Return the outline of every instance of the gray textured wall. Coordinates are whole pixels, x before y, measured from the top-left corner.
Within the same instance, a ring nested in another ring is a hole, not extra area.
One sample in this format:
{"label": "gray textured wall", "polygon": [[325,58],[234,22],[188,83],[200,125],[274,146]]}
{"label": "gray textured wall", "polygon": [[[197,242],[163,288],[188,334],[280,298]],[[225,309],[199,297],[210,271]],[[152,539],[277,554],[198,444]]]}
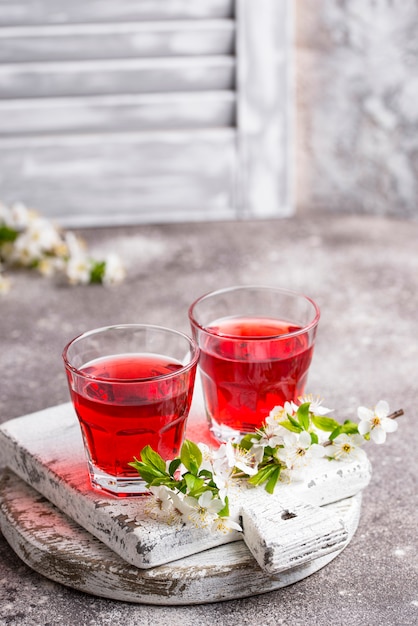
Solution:
{"label": "gray textured wall", "polygon": [[321,209],[418,218],[418,2],[414,0],[295,0],[295,41],[297,118],[296,153],[296,202],[298,211]]}

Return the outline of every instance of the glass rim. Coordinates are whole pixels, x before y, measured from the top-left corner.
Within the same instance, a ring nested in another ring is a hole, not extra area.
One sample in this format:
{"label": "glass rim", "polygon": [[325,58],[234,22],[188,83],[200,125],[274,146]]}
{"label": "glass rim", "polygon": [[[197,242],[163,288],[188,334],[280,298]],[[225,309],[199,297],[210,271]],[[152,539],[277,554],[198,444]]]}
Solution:
{"label": "glass rim", "polygon": [[[320,309],[316,302],[311,298],[303,293],[283,288],[265,286],[261,285],[243,285],[239,286],[233,286],[211,291],[204,294],[195,300],[190,306],[188,310],[189,319],[192,324],[207,334],[216,337],[234,340],[257,341],[270,341],[274,339],[278,340],[285,339],[303,334],[310,331],[318,325],[320,318]],[[196,306],[206,299],[216,296],[235,291],[248,291],[246,290],[269,291],[279,293],[290,296],[301,298],[308,302],[313,306],[314,312],[314,316],[312,320],[301,328],[293,332],[258,336],[260,335],[245,335],[245,336],[212,331],[214,330],[198,322],[194,315],[194,310]]]}
{"label": "glass rim", "polygon": [[[199,359],[200,349],[196,341],[187,334],[177,330],[157,325],[149,324],[116,324],[93,329],[84,332],[76,336],[66,344],[62,352],[62,357],[64,362],[65,368],[78,376],[95,381],[123,384],[142,383],[148,383],[153,381],[162,380],[173,378],[191,369],[197,364]],[[116,330],[119,329],[126,329],[130,330],[147,329],[166,332],[181,337],[187,341],[191,349],[191,358],[189,363],[185,364],[181,364],[181,368],[177,371],[166,374],[155,376],[136,378],[123,378],[103,377],[90,374],[71,364],[68,357],[68,352],[71,347],[83,339],[110,330]]]}

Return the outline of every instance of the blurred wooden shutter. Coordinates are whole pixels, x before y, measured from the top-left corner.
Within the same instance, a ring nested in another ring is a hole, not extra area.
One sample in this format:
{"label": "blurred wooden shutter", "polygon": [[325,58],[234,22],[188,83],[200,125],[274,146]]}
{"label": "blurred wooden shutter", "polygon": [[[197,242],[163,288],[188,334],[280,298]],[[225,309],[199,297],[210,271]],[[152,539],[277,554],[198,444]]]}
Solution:
{"label": "blurred wooden shutter", "polygon": [[263,0],[72,0],[0,0],[0,202],[23,201],[65,225],[86,225],[278,216],[289,213],[287,139],[288,111],[288,58],[289,10],[287,1]]}

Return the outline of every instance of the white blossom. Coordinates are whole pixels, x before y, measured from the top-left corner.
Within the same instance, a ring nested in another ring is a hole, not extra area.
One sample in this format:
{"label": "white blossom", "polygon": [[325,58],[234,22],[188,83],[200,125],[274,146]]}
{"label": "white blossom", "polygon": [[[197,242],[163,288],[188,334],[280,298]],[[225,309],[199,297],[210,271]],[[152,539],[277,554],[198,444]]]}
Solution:
{"label": "white blossom", "polygon": [[38,213],[31,209],[29,209],[22,203],[18,202],[13,204],[11,208],[4,207],[4,211],[0,213],[1,216],[4,216],[4,220],[7,226],[16,230],[21,231],[29,227],[32,220],[36,219]]}
{"label": "white blossom", "polygon": [[282,421],[286,420],[288,415],[293,416],[296,412],[298,408],[296,404],[292,401],[286,401],[284,405],[282,406],[279,405],[274,407],[270,412],[269,416],[266,419],[266,424],[269,424],[273,426],[278,424],[281,420]]}
{"label": "white blossom", "polygon": [[169,521],[173,514],[174,510],[171,497],[172,493],[166,486],[149,486],[150,495],[145,506],[146,513],[154,518],[159,519],[163,518],[167,521]]}
{"label": "white blossom", "polygon": [[[66,276],[70,284],[88,284],[92,282],[101,282],[105,285],[113,285],[121,282],[126,277],[126,271],[119,257],[114,253],[109,253],[104,260],[96,261],[90,258],[87,254],[84,242],[69,231],[64,236],[57,227],[49,220],[39,215],[36,211],[29,209],[22,203],[16,203],[10,208],[0,202],[0,223],[11,231],[9,240],[1,242],[1,258],[6,262],[23,266],[36,268],[43,276],[51,276],[57,273]],[[0,293],[5,293],[9,287],[9,281],[1,276]]]}
{"label": "white blossom", "polygon": [[255,475],[258,471],[258,465],[261,461],[263,457],[263,448],[246,450],[238,445],[234,446],[231,442],[226,443],[226,453],[228,460],[229,467],[238,469],[245,474],[251,476]]}
{"label": "white blossom", "polygon": [[172,506],[172,493],[170,489],[163,485],[161,486],[150,486],[149,489],[154,499],[159,510],[164,511],[168,511]]}
{"label": "white blossom", "polygon": [[397,422],[394,420],[389,418],[389,406],[387,402],[382,400],[378,402],[373,410],[360,406],[357,411],[360,421],[358,427],[358,431],[363,436],[370,433],[370,437],[376,444],[383,444],[386,439],[386,434],[396,431],[398,426]]}
{"label": "white blossom", "polygon": [[91,265],[89,259],[86,257],[79,256],[69,257],[66,267],[66,275],[68,279],[71,284],[88,284],[90,281],[90,277]]}
{"label": "white blossom", "polygon": [[125,268],[120,259],[117,255],[112,253],[107,256],[105,260],[105,267],[103,279],[103,284],[109,286],[117,284],[123,281],[126,275]]}
{"label": "white blossom", "polygon": [[223,509],[225,505],[219,498],[213,496],[211,491],[207,490],[197,499],[190,496],[185,496],[182,505],[182,513],[188,517],[186,518],[198,527],[207,527],[212,523],[214,518],[218,515],[219,511]]}
{"label": "white blossom", "polygon": [[242,532],[242,527],[235,521],[230,517],[222,517],[216,516],[212,522],[210,528],[211,533],[215,534],[218,533],[226,534],[233,530]]}
{"label": "white blossom", "polygon": [[284,438],[284,447],[277,450],[276,455],[278,459],[285,463],[286,467],[291,470],[300,468],[314,458],[320,458],[326,455],[324,447],[318,444],[312,444],[311,437],[307,431],[303,431],[300,433],[296,433],[289,431]]}
{"label": "white blossom", "polygon": [[364,443],[364,438],[358,434],[346,435],[348,434],[341,434],[334,439],[331,445],[326,447],[326,456],[330,457],[336,460],[349,461],[360,458],[365,452],[360,448]]}
{"label": "white blossom", "polygon": [[14,251],[13,253],[14,259],[23,265],[28,265],[39,260],[47,253],[53,254],[56,248],[61,245],[61,238],[56,228],[46,219],[40,217],[36,217],[30,220],[25,230],[20,233],[14,242]]}
{"label": "white blossom", "polygon": [[288,431],[284,427],[280,425],[274,420],[266,423],[263,429],[257,432],[260,438],[256,438],[256,437],[252,439],[253,444],[253,448],[263,447],[263,449],[268,446],[274,448],[278,446],[283,444],[283,440],[284,436]]}
{"label": "white blossom", "polygon": [[300,404],[304,404],[309,402],[310,404],[309,410],[316,415],[320,416],[324,416],[333,411],[334,410],[322,406],[323,399],[318,396],[313,396],[313,394],[306,394],[298,398]]}

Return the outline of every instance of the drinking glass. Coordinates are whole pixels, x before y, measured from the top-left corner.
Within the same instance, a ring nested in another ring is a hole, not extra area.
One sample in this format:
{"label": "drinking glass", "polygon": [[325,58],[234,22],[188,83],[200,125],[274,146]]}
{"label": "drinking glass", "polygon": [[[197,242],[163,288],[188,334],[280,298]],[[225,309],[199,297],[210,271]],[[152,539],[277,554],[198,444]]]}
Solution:
{"label": "drinking glass", "polygon": [[216,437],[221,441],[236,440],[246,433],[260,427],[275,406],[283,406],[286,401],[295,401],[303,394],[313,353],[316,331],[320,316],[319,308],[314,301],[305,295],[282,289],[262,286],[235,286],[206,294],[196,300],[188,310],[193,335],[201,350],[199,365],[206,411],[210,427]]}
{"label": "drinking glass", "polygon": [[199,353],[198,347],[193,340],[181,332],[153,325],[128,324],[110,326],[89,331],[73,339],[64,349],[63,356],[71,397],[81,428],[92,486],[118,496],[136,495],[146,492],[145,484],[136,470],[129,465],[148,444],[166,460],[176,457],[182,444],[191,402]]}

